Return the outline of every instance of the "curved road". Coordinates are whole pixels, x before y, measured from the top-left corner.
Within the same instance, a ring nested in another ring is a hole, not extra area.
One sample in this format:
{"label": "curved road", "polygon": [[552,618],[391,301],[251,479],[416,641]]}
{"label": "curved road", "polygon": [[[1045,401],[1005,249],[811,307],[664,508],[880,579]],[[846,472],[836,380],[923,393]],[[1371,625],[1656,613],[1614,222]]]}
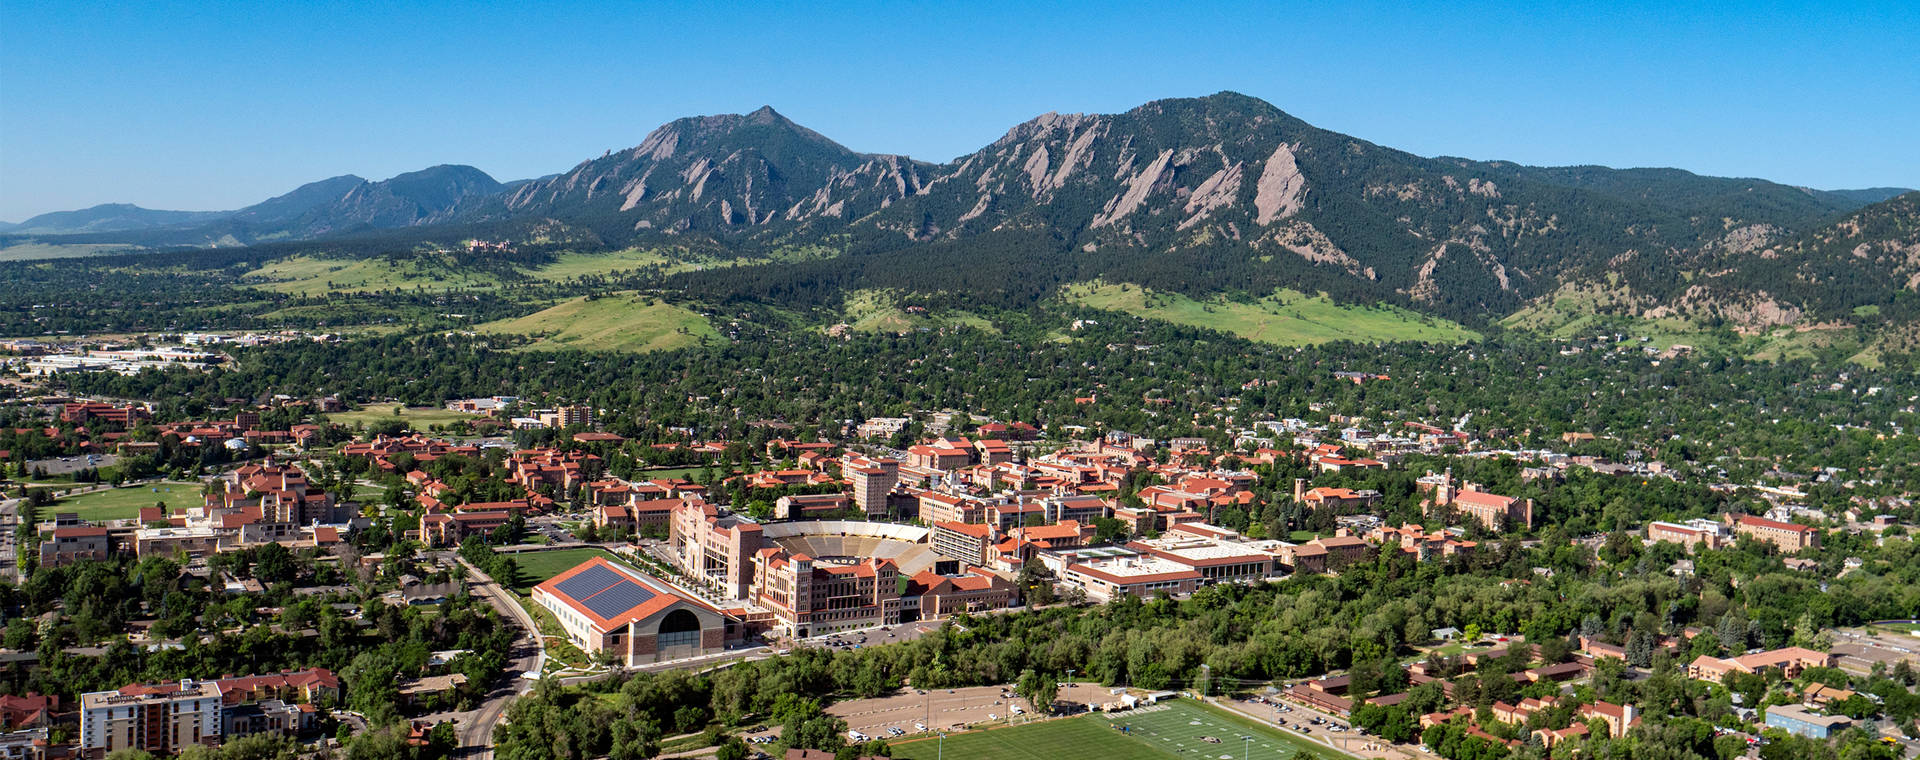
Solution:
{"label": "curved road", "polygon": [[458,727],[459,753],[470,760],[491,760],[493,730],[500,721],[513,700],[532,688],[532,682],[520,677],[525,672],[538,671],[542,649],[536,623],[516,601],[511,591],[501,588],[489,576],[455,554],[453,558],[467,571],[470,593],[485,595],[501,616],[514,621],[520,630],[510,655],[506,683],[495,687],[474,714]]}

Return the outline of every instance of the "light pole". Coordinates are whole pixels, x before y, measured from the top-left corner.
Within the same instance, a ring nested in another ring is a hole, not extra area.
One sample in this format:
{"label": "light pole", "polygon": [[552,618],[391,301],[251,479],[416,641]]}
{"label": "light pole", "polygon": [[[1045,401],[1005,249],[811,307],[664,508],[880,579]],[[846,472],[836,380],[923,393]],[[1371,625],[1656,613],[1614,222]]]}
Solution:
{"label": "light pole", "polygon": [[1252,737],[1249,735],[1243,735],[1243,760],[1247,760],[1250,756],[1250,742]]}
{"label": "light pole", "polygon": [[1070,668],[1066,669],[1067,675],[1066,688],[1070,690],[1075,687],[1075,682],[1073,679],[1073,675],[1076,671],[1075,669]]}
{"label": "light pole", "polygon": [[944,754],[944,731],[942,731],[937,733],[937,760],[943,760]]}

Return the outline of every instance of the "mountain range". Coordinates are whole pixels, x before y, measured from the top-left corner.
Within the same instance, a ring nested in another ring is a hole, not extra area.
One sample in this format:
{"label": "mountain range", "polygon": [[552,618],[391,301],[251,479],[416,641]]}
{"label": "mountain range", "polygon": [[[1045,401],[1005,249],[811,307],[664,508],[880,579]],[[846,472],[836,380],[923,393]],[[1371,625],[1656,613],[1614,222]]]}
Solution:
{"label": "mountain range", "polygon": [[792,264],[783,277],[833,279],[852,269],[879,281],[973,282],[996,275],[1034,293],[1067,281],[1097,277],[1190,291],[1263,293],[1279,287],[1326,291],[1346,300],[1389,300],[1442,316],[1486,322],[1571,290],[1599,293],[1612,309],[1631,316],[1689,316],[1760,327],[1857,313],[1864,307],[1908,308],[1920,283],[1920,241],[1914,240],[1916,196],[1900,188],[1820,191],[1757,179],[1706,177],[1675,169],[1525,166],[1509,162],[1415,155],[1312,126],[1259,99],[1228,92],[1205,97],[1157,100],[1120,114],[1046,114],[1014,127],[991,145],[943,164],[854,151],[765,107],[747,114],[683,118],[658,127],[633,148],[609,153],[550,177],[504,184],[469,166],[439,166],[377,182],[346,176],[323,180],[239,211],[202,214],[112,206],[36,217],[3,232],[9,236],[70,232],[76,240],[164,245],[222,245],[334,237],[373,230],[411,229],[428,238],[560,239],[588,248],[660,242],[745,254],[822,245],[856,265]]}
{"label": "mountain range", "polygon": [[375,182],[350,174],[307,183],[287,193],[238,210],[202,212],[151,210],[128,204],[105,204],[80,210],[42,214],[16,224],[0,223],[0,233],[46,236],[103,233],[136,233],[123,236],[126,242],[163,245],[230,244],[277,239],[308,239],[363,230],[421,226],[450,221],[476,200],[499,193],[508,187],[475,167],[461,165],[440,165]]}

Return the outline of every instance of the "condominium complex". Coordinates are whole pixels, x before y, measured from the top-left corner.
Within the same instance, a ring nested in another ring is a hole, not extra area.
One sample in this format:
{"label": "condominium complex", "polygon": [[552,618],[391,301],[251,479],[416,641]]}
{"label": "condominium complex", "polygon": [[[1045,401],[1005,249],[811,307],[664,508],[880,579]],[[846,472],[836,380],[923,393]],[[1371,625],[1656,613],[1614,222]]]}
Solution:
{"label": "condominium complex", "polygon": [[218,746],[224,733],[222,718],[222,692],[215,682],[187,680],[176,683],[129,685],[115,691],[85,693],[81,697],[81,752],[88,757],[102,757],[116,750],[131,749],[157,754],[174,754],[191,745]]}

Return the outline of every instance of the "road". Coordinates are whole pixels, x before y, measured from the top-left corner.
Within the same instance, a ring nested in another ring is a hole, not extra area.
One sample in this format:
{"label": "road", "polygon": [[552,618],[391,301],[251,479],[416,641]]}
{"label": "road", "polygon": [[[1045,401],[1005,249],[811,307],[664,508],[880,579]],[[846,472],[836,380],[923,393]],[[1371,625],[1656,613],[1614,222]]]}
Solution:
{"label": "road", "polygon": [[453,556],[467,572],[470,593],[486,596],[500,615],[515,622],[520,630],[510,657],[506,682],[490,691],[485,702],[457,727],[460,754],[470,760],[490,760],[492,753],[492,735],[512,701],[531,689],[532,682],[519,676],[527,672],[539,672],[542,647],[535,621],[517,602],[510,591],[499,586],[488,576],[464,560]]}
{"label": "road", "polygon": [[17,561],[16,554],[20,547],[17,535],[16,523],[18,518],[20,499],[0,499],[0,579],[13,579],[17,572]]}

